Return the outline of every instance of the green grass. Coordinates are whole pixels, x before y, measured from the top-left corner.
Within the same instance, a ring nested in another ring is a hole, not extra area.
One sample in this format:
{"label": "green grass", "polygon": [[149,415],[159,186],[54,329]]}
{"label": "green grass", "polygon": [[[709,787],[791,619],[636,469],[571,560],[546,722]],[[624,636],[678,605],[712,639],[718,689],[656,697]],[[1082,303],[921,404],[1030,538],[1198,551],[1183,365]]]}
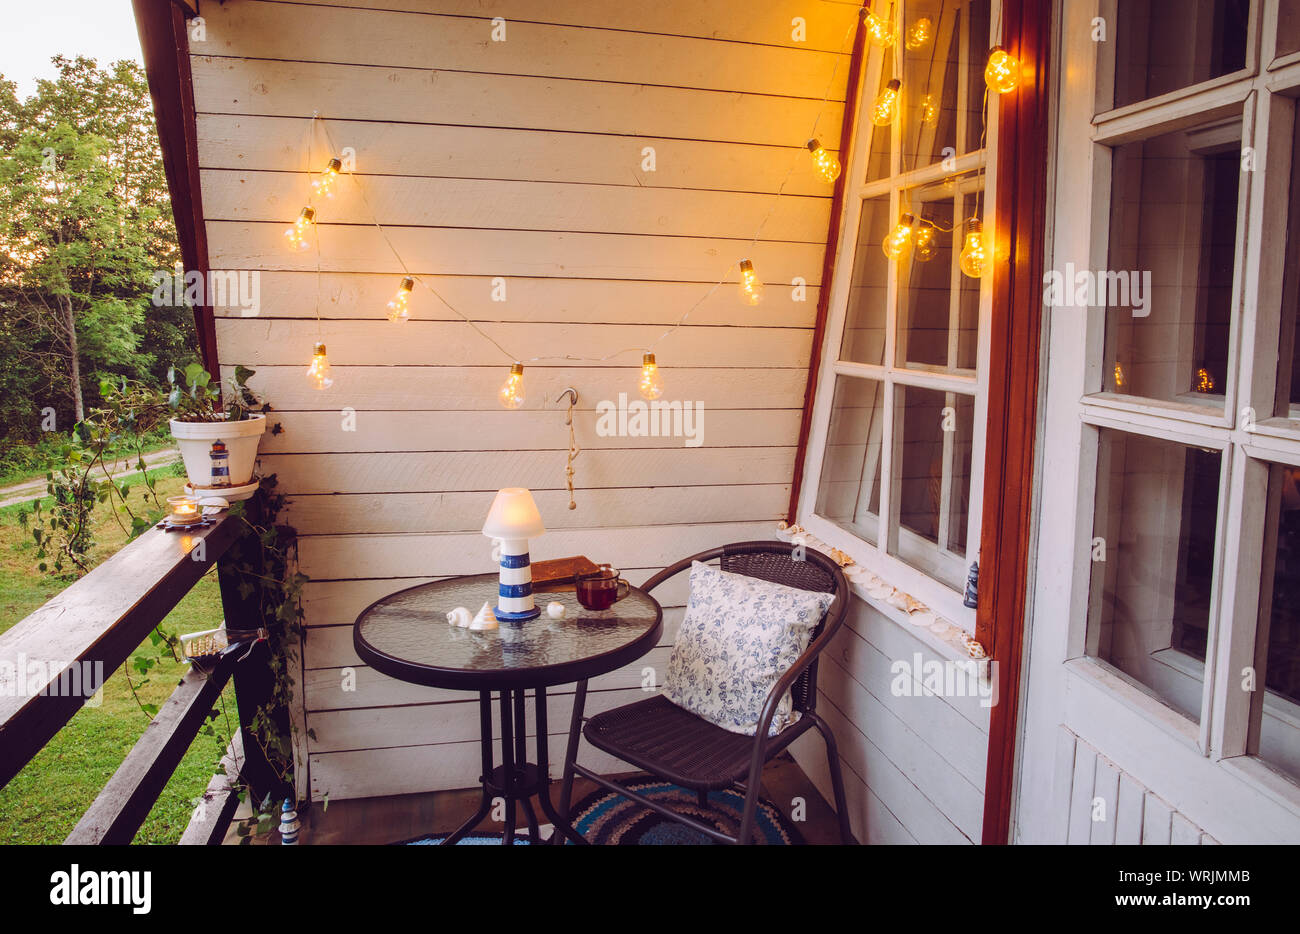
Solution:
{"label": "green grass", "polygon": [[[121,668],[105,681],[102,707],[84,707],[0,793],[0,843],[62,843],[148,724]],[[21,528],[18,515],[28,504],[0,508],[0,632],[7,630],[71,583],[51,578],[36,571],[35,546],[30,533]],[[134,840],[139,843],[176,843],[188,822],[195,798],[202,793],[226,745],[225,738],[198,736]],[[207,575],[183,598],[162,624],[162,630],[175,634],[211,628],[221,623],[222,611],[214,572]],[[189,666],[167,658],[150,672],[148,683],[136,689],[141,701],[161,706]],[[102,505],[96,510],[94,559],[97,564],[121,548],[127,537]],[[181,492],[183,481],[170,466],[152,470],[161,497]],[[226,713],[214,723],[221,737],[229,737],[229,725],[238,722],[231,686],[223,697]],[[157,652],[146,639],[137,652],[152,656]],[[138,478],[131,478],[133,501],[140,496]],[[132,670],[132,680],[138,683],[141,676]]]}
{"label": "green grass", "polygon": [[[4,442],[0,447],[0,488],[21,484],[25,482],[44,478],[51,465],[59,460],[60,446],[69,440],[68,435],[54,435],[34,444]],[[175,442],[166,434],[146,437],[143,447],[139,454],[146,455],[174,446]],[[138,455],[134,448],[125,448],[105,454],[105,461],[110,462],[121,459],[133,459]]]}

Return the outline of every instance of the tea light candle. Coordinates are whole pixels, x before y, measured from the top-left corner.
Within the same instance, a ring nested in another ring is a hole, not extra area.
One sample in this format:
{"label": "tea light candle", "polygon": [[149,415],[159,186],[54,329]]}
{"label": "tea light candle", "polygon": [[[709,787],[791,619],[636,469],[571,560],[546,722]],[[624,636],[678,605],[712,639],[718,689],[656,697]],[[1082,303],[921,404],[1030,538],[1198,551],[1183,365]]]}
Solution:
{"label": "tea light candle", "polygon": [[194,524],[202,520],[202,514],[198,498],[193,496],[179,495],[167,497],[167,501],[169,509],[169,521],[176,525],[185,525]]}

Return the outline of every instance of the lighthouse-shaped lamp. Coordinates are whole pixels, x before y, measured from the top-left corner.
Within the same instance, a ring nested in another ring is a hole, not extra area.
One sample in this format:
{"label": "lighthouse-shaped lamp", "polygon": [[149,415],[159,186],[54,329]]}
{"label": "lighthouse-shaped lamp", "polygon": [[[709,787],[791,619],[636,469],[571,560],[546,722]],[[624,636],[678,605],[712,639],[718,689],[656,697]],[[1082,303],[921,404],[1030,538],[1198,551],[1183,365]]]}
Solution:
{"label": "lighthouse-shaped lamp", "polygon": [[504,623],[531,620],[541,614],[534,604],[528,540],[546,532],[530,490],[522,488],[507,488],[499,491],[493,502],[483,529],[483,535],[501,540],[498,603],[494,612],[497,620]]}
{"label": "lighthouse-shaped lamp", "polygon": [[210,447],[210,486],[214,488],[230,487],[229,468],[229,450],[222,440],[217,440]]}

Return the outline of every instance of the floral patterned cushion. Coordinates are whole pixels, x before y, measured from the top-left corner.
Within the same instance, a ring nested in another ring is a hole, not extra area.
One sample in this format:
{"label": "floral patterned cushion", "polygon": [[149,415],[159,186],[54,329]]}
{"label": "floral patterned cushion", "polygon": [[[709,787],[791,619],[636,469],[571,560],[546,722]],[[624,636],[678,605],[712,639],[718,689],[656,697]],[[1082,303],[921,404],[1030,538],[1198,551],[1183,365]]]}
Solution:
{"label": "floral patterned cushion", "polygon": [[[663,694],[671,702],[730,732],[755,735],[765,700],[777,681],[796,662],[833,599],[833,594],[813,592],[726,572],[697,561],[691,566],[689,604],[670,657]],[[788,691],[779,704],[768,734],[775,736],[798,718]]]}

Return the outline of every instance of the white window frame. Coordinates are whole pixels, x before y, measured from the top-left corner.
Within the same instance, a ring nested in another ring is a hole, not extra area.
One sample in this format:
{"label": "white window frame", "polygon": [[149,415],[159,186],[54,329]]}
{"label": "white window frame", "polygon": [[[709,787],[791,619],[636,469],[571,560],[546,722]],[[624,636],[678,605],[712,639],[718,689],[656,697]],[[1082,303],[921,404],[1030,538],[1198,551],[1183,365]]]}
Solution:
{"label": "white window frame", "polygon": [[[903,171],[903,120],[895,119],[890,126],[890,169],[886,178],[866,179],[875,128],[866,116],[873,104],[887,54],[893,56],[893,75],[903,75],[904,52],[902,40],[887,50],[869,44],[858,88],[858,107],[845,171],[846,179],[834,276],[830,285],[827,320],[797,521],[816,537],[851,556],[854,561],[931,608],[935,613],[967,631],[975,630],[975,611],[963,604],[963,593],[890,553],[891,525],[904,548],[910,533],[898,527],[890,473],[893,444],[881,444],[879,523],[874,544],[815,512],[837,377],[869,378],[883,385],[882,437],[895,441],[895,385],[961,392],[973,399],[965,568],[977,560],[981,530],[993,272],[980,279],[975,372],[939,373],[930,368],[897,365],[899,295],[897,263],[889,263],[886,295],[885,342],[882,366],[840,360],[863,203],[888,193],[892,218],[900,215],[900,192],[983,167],[982,221],[987,243],[994,245],[993,257],[1007,248],[998,241],[993,207],[996,203],[997,101],[990,93],[984,149],[959,155],[949,170],[937,163]],[[959,99],[964,99],[969,72],[964,57],[958,64]],[[906,2],[894,3],[895,34],[902,37]],[[990,0],[990,31],[999,27],[1001,0]],[[965,106],[957,110],[956,140],[966,140]],[[954,255],[961,249],[961,218],[954,218]],[[879,249],[879,243],[868,243],[864,249]],[[961,43],[962,57],[970,46]],[[982,88],[969,91],[983,96]]]}
{"label": "white window frame", "polygon": [[[1230,112],[1241,113],[1242,145],[1252,147],[1256,168],[1240,177],[1228,365],[1221,409],[1189,402],[1151,400],[1103,391],[1105,308],[1088,308],[1086,361],[1077,409],[1080,421],[1076,542],[1069,611],[1067,670],[1099,684],[1125,706],[1293,812],[1300,815],[1300,781],[1280,773],[1252,754],[1251,721],[1265,714],[1290,721],[1293,704],[1267,697],[1261,680],[1254,694],[1240,690],[1242,669],[1257,665],[1257,634],[1269,465],[1300,466],[1300,418],[1273,417],[1288,215],[1292,171],[1294,124],[1300,102],[1300,52],[1274,57],[1278,0],[1251,0],[1245,67],[1237,72],[1096,115],[1092,121],[1093,170],[1091,184],[1067,195],[1091,226],[1088,269],[1107,269],[1110,196],[1110,147]],[[1099,430],[1107,428],[1223,451],[1206,663],[1186,657],[1168,659],[1188,676],[1203,675],[1199,723],[1187,719],[1108,663],[1088,655],[1091,540],[1095,512]],[[1098,43],[1098,84],[1110,80],[1113,43]],[[1102,0],[1099,13],[1114,24],[1115,0]]]}

